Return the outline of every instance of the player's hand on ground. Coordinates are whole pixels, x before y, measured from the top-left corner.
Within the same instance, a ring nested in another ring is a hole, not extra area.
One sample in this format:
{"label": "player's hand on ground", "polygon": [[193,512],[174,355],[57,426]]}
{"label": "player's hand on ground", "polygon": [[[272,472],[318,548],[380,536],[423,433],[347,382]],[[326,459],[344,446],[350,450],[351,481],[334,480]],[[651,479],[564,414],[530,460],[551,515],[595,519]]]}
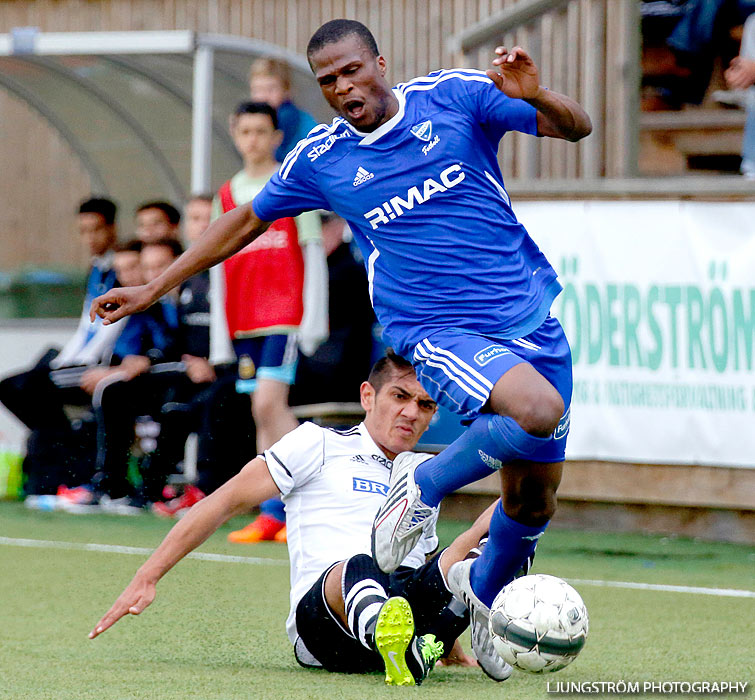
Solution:
{"label": "player's hand on ground", "polygon": [[539,75],[538,70],[534,62],[522,48],[517,46],[509,50],[505,47],[499,45],[495,50],[496,58],[491,62],[495,69],[486,71],[486,73],[503,93],[512,98],[528,99],[535,98],[540,90]]}
{"label": "player's hand on ground", "polygon": [[182,360],[186,366],[186,374],[192,382],[197,384],[202,383],[207,383],[215,381],[217,377],[213,367],[206,358],[188,355],[183,355]]}
{"label": "player's hand on ground", "polygon": [[96,315],[104,319],[104,324],[108,325],[124,317],[146,309],[154,302],[145,285],[139,286],[115,288],[93,300],[90,310],[90,320],[94,322]]}
{"label": "player's hand on ground", "polygon": [[156,584],[141,580],[137,575],[119,597],[107,613],[102,617],[89,634],[89,638],[93,639],[105,631],[127,614],[138,615],[151,604],[156,594]]}
{"label": "player's hand on ground", "polygon": [[478,664],[475,658],[465,653],[458,639],[457,639],[449,653],[438,661],[438,665],[443,666],[477,667]]}

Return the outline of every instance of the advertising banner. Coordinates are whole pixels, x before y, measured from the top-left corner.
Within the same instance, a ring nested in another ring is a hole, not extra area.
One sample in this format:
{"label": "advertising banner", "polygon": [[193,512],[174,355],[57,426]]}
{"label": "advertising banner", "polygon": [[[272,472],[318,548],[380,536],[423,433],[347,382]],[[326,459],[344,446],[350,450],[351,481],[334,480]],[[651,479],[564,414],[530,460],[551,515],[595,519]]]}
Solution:
{"label": "advertising banner", "polygon": [[554,304],[553,313],[562,322],[572,348],[575,380],[567,458],[597,459],[666,464],[677,463],[755,467],[755,202],[736,203],[661,201],[516,202],[516,213],[558,272],[564,290]]}

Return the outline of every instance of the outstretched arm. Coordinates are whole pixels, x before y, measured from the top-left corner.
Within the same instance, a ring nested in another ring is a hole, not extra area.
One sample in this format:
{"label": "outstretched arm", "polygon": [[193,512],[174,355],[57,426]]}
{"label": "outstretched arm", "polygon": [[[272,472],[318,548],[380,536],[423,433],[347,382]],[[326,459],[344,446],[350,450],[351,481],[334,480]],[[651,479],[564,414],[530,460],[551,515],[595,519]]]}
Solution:
{"label": "outstretched arm", "polygon": [[174,526],[159,546],[137,572],[132,580],[107,613],[102,617],[89,634],[89,638],[93,639],[106,630],[127,614],[138,615],[155,599],[157,582],[181,559],[201,544],[222,525],[233,516],[242,514],[267,499],[277,495],[279,491],[268,470],[264,460],[258,457],[249,463],[234,477],[216,491],[190,509],[189,513]]}
{"label": "outstretched arm", "polygon": [[509,97],[523,99],[537,109],[538,135],[577,141],[591,133],[592,127],[589,116],[577,102],[569,97],[544,88],[540,84],[538,70],[534,62],[521,47],[515,47],[510,51],[500,45],[495,50],[497,57],[491,62],[497,69],[485,71],[500,90]]}
{"label": "outstretched arm", "polygon": [[103,318],[106,325],[112,323],[125,316],[143,310],[151,305],[169,291],[197,273],[209,268],[234,254],[260,235],[268,228],[269,223],[259,220],[250,203],[233,209],[216,220],[195,243],[154,280],[146,285],[113,289],[93,301],[90,311],[90,320],[94,320],[97,315]]}

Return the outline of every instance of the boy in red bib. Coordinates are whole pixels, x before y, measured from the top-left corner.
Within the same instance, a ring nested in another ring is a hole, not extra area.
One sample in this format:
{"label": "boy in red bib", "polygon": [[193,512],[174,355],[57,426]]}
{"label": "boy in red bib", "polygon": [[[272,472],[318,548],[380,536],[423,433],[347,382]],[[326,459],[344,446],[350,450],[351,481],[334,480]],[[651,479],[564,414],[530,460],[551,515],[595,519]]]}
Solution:
{"label": "boy in red bib", "polygon": [[[262,452],[299,424],[288,406],[289,387],[293,383],[299,347],[306,353],[312,352],[327,335],[327,266],[322,246],[319,214],[308,212],[299,216],[279,219],[261,236],[212,271],[213,316],[212,353],[215,360],[228,359],[232,351],[225,339],[230,339],[233,352],[239,360],[238,391],[252,394],[252,413],[256,424],[258,449]],[[281,138],[275,110],[265,103],[245,102],[237,107],[230,120],[232,139],[244,162],[244,168],[220,188],[213,204],[213,218],[252,200],[279,167],[274,155]],[[254,542],[279,536],[286,520],[280,501],[263,505],[261,517],[241,531],[231,533],[229,540],[237,542]]]}

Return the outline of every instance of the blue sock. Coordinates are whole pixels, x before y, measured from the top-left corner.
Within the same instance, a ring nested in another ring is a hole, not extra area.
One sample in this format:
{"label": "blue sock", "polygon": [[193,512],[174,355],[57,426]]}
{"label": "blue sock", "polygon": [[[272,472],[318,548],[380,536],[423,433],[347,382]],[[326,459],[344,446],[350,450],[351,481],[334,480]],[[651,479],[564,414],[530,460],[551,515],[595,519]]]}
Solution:
{"label": "blue sock", "polygon": [[470,580],[472,589],[482,602],[489,606],[502,588],[512,580],[524,562],[534,551],[540,535],[545,531],[547,524],[537,527],[533,527],[521,524],[508,517],[503,510],[502,503],[498,502],[491,519],[488,541],[482,550],[481,556],[473,562],[470,572]]}
{"label": "blue sock", "polygon": [[272,498],[262,502],[260,505],[260,509],[261,513],[271,517],[283,523],[286,523],[285,506],[280,498]]}
{"label": "blue sock", "polygon": [[493,414],[483,414],[474,421],[465,433],[452,443],[437,456],[420,464],[415,471],[415,480],[421,491],[423,503],[429,506],[437,506],[445,496],[463,486],[474,482],[488,475],[513,459],[524,458],[538,447],[548,442],[551,437],[541,438],[528,434],[512,418]]}

